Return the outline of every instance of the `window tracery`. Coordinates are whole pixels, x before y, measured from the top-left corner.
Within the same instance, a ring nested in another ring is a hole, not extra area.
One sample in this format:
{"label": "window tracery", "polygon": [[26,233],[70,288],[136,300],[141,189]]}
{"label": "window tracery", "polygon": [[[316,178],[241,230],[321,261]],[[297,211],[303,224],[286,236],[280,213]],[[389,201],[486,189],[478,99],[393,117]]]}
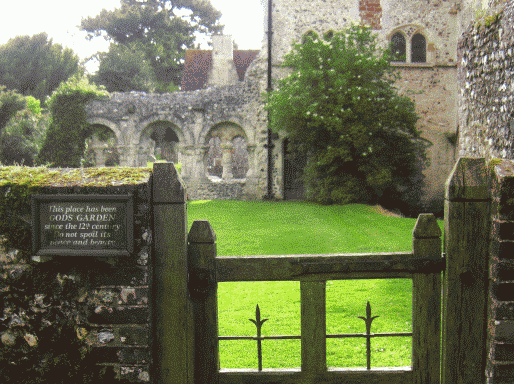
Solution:
{"label": "window tracery", "polygon": [[391,35],[390,40],[390,44],[392,52],[392,62],[413,64],[420,63],[426,63],[429,61],[427,57],[427,39],[421,31],[419,27],[414,25],[408,25],[396,29]]}

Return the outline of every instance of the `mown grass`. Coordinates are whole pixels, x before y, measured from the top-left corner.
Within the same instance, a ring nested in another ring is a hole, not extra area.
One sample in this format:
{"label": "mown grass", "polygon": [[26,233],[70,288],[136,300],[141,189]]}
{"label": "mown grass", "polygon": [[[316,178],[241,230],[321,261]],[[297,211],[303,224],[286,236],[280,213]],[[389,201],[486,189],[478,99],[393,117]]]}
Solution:
{"label": "mown grass", "polygon": [[[410,251],[412,242],[412,232],[416,219],[383,216],[366,205],[325,206],[304,202],[195,201],[187,203],[189,227],[194,220],[208,220],[216,233],[218,255],[264,255],[326,253],[357,253]],[[328,281],[326,294],[327,334],[365,332],[364,321],[357,316],[365,316],[366,302],[370,302],[373,316],[381,316],[373,321],[372,332],[412,332],[412,281],[408,279]],[[255,319],[255,305],[259,304],[262,318],[268,318],[262,329],[263,335],[300,335],[300,282],[266,282],[218,283],[218,311],[219,335],[239,335],[254,336],[256,332],[255,326],[248,319]],[[372,338],[372,366],[409,366],[411,362],[411,337],[406,337]],[[333,367],[365,367],[365,338],[347,338],[343,339],[327,339],[327,365]],[[293,368],[301,365],[299,340],[264,340],[263,345],[263,368]],[[256,341],[220,341],[220,368],[257,368]]]}

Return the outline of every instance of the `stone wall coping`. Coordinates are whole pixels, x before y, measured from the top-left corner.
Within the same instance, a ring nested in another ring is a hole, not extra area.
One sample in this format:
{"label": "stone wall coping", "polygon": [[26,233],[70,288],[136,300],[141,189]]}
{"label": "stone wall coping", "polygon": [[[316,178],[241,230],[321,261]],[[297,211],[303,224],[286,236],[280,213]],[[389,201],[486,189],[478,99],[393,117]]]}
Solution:
{"label": "stone wall coping", "polygon": [[421,63],[411,63],[395,62],[391,62],[391,66],[396,67],[444,67],[455,68],[457,67],[457,63],[453,64],[441,64]]}
{"label": "stone wall coping", "polygon": [[150,168],[124,167],[102,167],[80,168],[54,168],[38,167],[16,166],[0,167],[0,186],[8,184],[25,184],[28,182],[34,186],[70,187],[73,186],[92,186],[97,187],[142,184],[148,182],[152,169]]}

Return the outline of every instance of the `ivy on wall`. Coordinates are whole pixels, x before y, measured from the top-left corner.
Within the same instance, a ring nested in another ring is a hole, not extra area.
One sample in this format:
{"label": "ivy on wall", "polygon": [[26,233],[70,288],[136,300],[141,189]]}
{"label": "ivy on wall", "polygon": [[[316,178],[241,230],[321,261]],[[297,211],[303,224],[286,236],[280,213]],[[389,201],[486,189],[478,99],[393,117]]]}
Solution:
{"label": "ivy on wall", "polygon": [[89,83],[88,78],[75,76],[65,82],[61,83],[59,87],[54,91],[48,103],[50,114],[50,124],[48,132],[38,157],[39,164],[52,164],[52,166],[77,168],[81,166],[81,160],[84,154],[85,146],[85,140],[91,133],[86,117],[85,105],[90,101],[97,98],[107,97],[108,93],[103,89]]}

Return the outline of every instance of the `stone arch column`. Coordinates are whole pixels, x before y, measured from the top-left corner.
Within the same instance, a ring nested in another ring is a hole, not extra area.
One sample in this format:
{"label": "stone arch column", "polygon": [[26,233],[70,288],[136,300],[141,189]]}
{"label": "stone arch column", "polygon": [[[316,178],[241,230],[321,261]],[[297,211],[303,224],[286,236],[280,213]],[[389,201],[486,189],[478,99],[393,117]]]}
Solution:
{"label": "stone arch column", "polygon": [[181,177],[185,178],[189,178],[194,177],[194,169],[195,165],[194,163],[195,153],[195,149],[193,146],[178,142],[177,147],[177,154],[178,160],[181,164]]}
{"label": "stone arch column", "polygon": [[228,141],[223,141],[221,145],[222,153],[222,166],[223,168],[222,179],[225,180],[233,179],[232,168],[232,154],[233,148],[234,146],[232,142]]}
{"label": "stone arch column", "polygon": [[134,164],[131,164],[130,159],[129,151],[128,150],[128,146],[124,145],[121,144],[116,146],[119,155],[119,159],[120,163],[119,164],[121,167],[134,166]]}
{"label": "stone arch column", "polygon": [[146,166],[148,161],[153,159],[155,156],[155,143],[149,138],[143,137],[140,142],[137,146],[137,156],[133,156],[137,158],[136,166]]}
{"label": "stone arch column", "polygon": [[209,149],[209,146],[198,146],[195,148],[194,167],[194,171],[193,178],[200,180],[206,179],[207,170],[205,166],[205,157]]}
{"label": "stone arch column", "polygon": [[256,145],[248,145],[247,143],[248,161],[248,170],[246,174],[246,179],[251,178],[255,176],[256,174],[255,170],[256,168],[255,159],[255,155]]}

